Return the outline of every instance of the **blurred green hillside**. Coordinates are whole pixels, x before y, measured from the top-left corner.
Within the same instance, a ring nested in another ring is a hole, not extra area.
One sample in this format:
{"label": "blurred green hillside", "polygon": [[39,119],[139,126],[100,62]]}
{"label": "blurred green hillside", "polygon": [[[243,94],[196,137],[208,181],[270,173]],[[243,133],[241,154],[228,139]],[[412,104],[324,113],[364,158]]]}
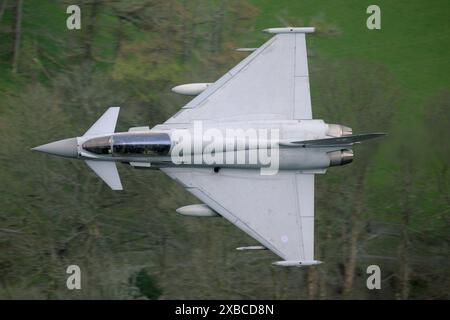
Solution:
{"label": "blurred green hillside", "polygon": [[[421,1],[380,1],[382,30],[367,30],[366,25],[368,1],[282,0],[166,0],[80,0],[82,30],[68,30],[66,8],[74,1],[30,0],[0,0],[0,207],[0,298],[7,299],[315,299],[448,299],[450,284],[449,239],[450,209],[449,169],[450,51],[449,2],[443,0]],[[316,268],[286,269],[271,266],[277,257],[269,252],[237,252],[236,247],[256,243],[223,219],[181,217],[174,212],[177,207],[199,202],[161,172],[118,165],[125,191],[113,192],[81,162],[32,153],[30,148],[50,141],[80,135],[110,106],[122,106],[117,131],[126,131],[129,127],[160,124],[190,100],[171,93],[170,88],[181,83],[214,81],[246,56],[234,48],[259,46],[271,37],[261,29],[287,25],[316,27],[317,32],[307,38],[313,111],[316,118],[353,127],[355,132],[387,131],[388,137],[357,147],[352,165],[330,170],[316,179],[316,258],[325,262]],[[72,264],[80,265],[82,272],[82,290],[69,291],[66,287],[66,267]],[[368,290],[366,268],[373,264],[380,265],[382,274],[382,290]]]}

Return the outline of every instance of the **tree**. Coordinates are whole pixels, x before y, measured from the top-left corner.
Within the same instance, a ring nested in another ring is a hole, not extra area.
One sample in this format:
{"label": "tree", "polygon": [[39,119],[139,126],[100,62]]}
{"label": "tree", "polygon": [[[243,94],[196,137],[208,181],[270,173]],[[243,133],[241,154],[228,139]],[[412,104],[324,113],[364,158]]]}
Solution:
{"label": "tree", "polygon": [[20,47],[22,28],[22,14],[23,0],[18,0],[16,7],[15,27],[14,36],[14,43],[13,56],[12,69],[13,73],[17,73],[17,70],[19,61]]}
{"label": "tree", "polygon": [[1,23],[3,16],[5,10],[7,5],[8,0],[3,0],[0,4],[0,23]]}
{"label": "tree", "polygon": [[[312,99],[316,112],[315,117],[324,119],[329,123],[337,123],[351,126],[355,133],[364,132],[378,132],[386,131],[390,126],[390,120],[395,109],[398,96],[398,91],[391,78],[388,70],[381,66],[358,60],[343,60],[332,63],[324,61],[315,61],[311,58]],[[361,245],[367,211],[367,179],[371,169],[376,165],[373,161],[381,141],[371,141],[361,147],[355,147],[355,162],[343,168],[332,168],[325,177],[318,177],[318,204],[322,203],[327,208],[326,212],[339,212],[338,216],[334,215],[329,218],[319,216],[318,225],[329,219],[331,221],[337,218],[341,220],[340,227],[342,231],[339,236],[339,228],[336,223],[333,224],[332,237],[341,237],[343,260],[338,260],[343,266],[342,292],[344,296],[350,296],[353,290],[359,249]],[[325,256],[331,250],[321,250]],[[324,236],[320,236],[316,239],[319,243]],[[323,246],[328,246],[326,241]]]}

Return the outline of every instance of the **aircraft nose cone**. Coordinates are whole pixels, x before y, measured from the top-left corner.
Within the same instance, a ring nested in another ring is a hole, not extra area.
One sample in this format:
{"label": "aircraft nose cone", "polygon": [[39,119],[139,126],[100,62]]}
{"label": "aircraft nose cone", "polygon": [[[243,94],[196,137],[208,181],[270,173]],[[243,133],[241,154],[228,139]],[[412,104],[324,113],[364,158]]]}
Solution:
{"label": "aircraft nose cone", "polygon": [[45,144],[31,149],[31,150],[50,154],[65,157],[69,157],[74,158],[78,156],[77,147],[77,138],[69,138]]}

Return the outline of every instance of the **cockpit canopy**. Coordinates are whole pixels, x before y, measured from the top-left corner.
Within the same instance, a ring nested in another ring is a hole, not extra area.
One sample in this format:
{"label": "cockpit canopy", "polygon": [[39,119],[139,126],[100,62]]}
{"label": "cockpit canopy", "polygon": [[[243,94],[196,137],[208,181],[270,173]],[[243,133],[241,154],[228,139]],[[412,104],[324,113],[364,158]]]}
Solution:
{"label": "cockpit canopy", "polygon": [[139,156],[143,157],[150,156],[167,156],[170,150],[171,145],[170,136],[165,133],[159,133],[150,132],[146,133],[126,133],[113,135],[104,137],[94,138],[87,141],[82,145],[83,149],[89,152],[101,155],[111,155],[119,157],[134,156]]}
{"label": "cockpit canopy", "polygon": [[87,151],[93,153],[106,155],[111,154],[111,146],[112,136],[108,136],[104,137],[94,138],[83,143],[82,148]]}

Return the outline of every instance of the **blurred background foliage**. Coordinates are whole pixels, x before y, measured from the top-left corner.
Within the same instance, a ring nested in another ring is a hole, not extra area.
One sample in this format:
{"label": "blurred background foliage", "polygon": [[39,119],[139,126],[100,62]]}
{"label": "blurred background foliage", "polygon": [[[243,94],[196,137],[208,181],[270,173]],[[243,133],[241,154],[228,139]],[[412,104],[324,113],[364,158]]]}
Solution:
{"label": "blurred background foliage", "polygon": [[[378,1],[382,11],[382,30],[370,31],[365,26],[368,1],[208,0],[82,0],[78,1],[24,0],[0,0],[0,260],[0,298],[65,299],[91,298],[102,299],[227,299],[449,299],[449,242],[449,122],[450,97],[448,1]],[[314,117],[353,127],[355,132],[387,131],[388,137],[357,147],[355,162],[348,166],[333,169],[316,179],[316,258],[326,263],[316,268],[294,269],[275,268],[269,264],[278,258],[269,252],[235,252],[237,246],[255,244],[253,240],[222,219],[180,217],[174,212],[177,207],[198,202],[162,173],[118,166],[126,191],[112,192],[81,162],[31,153],[31,147],[62,138],[80,135],[110,106],[122,106],[117,131],[125,131],[131,126],[154,125],[165,120],[190,99],[171,94],[170,87],[187,82],[212,82],[246,56],[234,48],[259,46],[270,37],[258,31],[265,28],[288,25],[315,26],[318,32],[307,38]],[[82,290],[67,291],[65,270],[70,263],[80,265],[82,272]],[[383,289],[370,291],[366,287],[366,267],[372,264],[381,265]],[[66,29],[66,9],[71,3],[81,6],[82,30]]]}

